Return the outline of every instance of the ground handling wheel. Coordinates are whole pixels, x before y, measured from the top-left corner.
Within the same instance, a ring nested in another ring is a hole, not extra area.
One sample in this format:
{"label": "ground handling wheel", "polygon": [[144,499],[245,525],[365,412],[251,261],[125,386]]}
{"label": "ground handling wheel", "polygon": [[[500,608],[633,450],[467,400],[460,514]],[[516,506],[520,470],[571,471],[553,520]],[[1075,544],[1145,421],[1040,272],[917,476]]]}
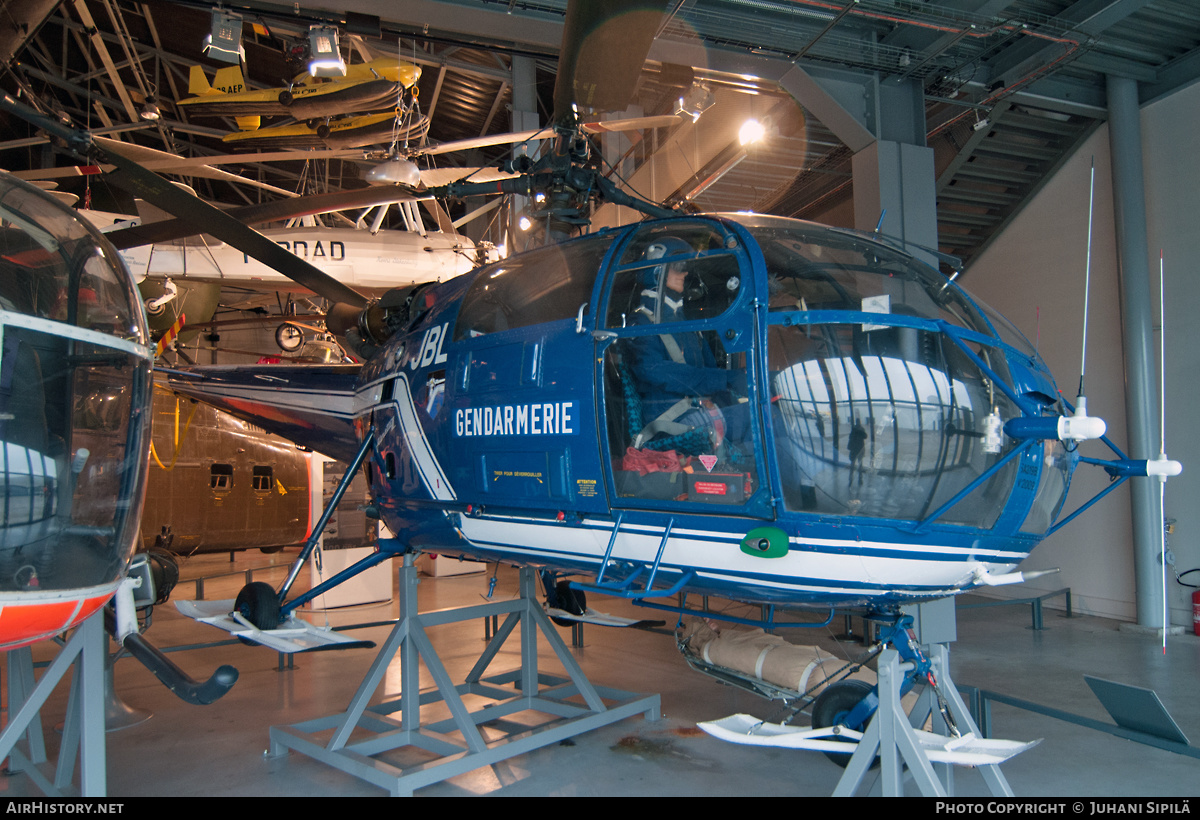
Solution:
{"label": "ground handling wheel", "polygon": [[[559,580],[555,583],[553,575],[549,573],[542,573],[542,581],[546,592],[547,604],[552,608],[559,609],[574,615],[582,615],[586,613],[587,607],[585,592],[572,588],[568,580]],[[572,620],[552,616],[551,620],[560,627],[572,627],[576,622]]]}
{"label": "ground handling wheel", "polygon": [[[841,680],[826,687],[817,698],[812,708],[812,728],[825,728],[841,725],[859,732],[865,731],[867,720],[856,725],[846,725],[845,720],[849,714],[862,700],[873,692],[874,687],[862,681],[856,680]],[[852,755],[825,751],[826,757],[844,769],[848,764]],[[872,767],[879,765],[877,757]]]}
{"label": "ground handling wheel", "polygon": [[253,582],[243,587],[235,600],[235,611],[260,630],[272,630],[279,626],[281,614],[278,595],[270,585],[262,582]]}

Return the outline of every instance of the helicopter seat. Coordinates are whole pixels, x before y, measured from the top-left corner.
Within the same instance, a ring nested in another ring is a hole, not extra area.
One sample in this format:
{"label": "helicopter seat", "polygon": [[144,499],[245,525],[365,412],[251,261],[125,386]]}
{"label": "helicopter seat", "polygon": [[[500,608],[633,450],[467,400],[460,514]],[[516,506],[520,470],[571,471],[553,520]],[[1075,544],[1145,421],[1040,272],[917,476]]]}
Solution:
{"label": "helicopter seat", "polygon": [[696,428],[674,421],[693,406],[690,401],[681,400],[648,424],[644,422],[642,400],[627,366],[622,361],[617,363],[617,368],[626,415],[626,427],[634,448],[662,452],[673,450],[688,455],[696,455],[712,451],[712,446],[707,429]]}

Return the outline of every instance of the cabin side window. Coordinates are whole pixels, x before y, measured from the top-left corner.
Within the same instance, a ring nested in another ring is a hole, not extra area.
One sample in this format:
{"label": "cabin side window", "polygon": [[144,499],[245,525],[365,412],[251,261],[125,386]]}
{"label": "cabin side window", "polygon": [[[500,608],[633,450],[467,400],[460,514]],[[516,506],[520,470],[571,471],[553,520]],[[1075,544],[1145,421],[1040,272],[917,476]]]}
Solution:
{"label": "cabin side window", "polygon": [[605,234],[531,251],[492,265],[479,274],[463,299],[454,334],[454,340],[468,339],[492,333],[575,317],[581,307],[590,300],[595,279],[613,236]]}
{"label": "cabin side window", "polygon": [[227,463],[212,463],[210,470],[210,488],[217,491],[226,491],[230,490],[232,485],[233,469],[232,465]]}
{"label": "cabin side window", "polygon": [[271,466],[267,465],[257,465],[252,468],[252,486],[255,491],[264,492],[271,491],[273,484],[273,470]]}

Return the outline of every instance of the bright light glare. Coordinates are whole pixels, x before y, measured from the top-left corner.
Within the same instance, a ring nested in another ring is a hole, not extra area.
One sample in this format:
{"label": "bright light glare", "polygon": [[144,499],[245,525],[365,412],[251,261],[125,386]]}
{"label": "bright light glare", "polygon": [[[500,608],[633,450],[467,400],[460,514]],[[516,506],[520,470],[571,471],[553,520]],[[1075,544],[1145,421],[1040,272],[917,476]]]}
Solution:
{"label": "bright light glare", "polygon": [[518,221],[518,226],[521,231],[528,231],[532,226],[532,222],[529,217],[522,215]]}
{"label": "bright light glare", "polygon": [[743,123],[739,131],[739,141],[740,145],[745,146],[760,141],[765,134],[765,127],[757,120],[753,119],[749,119]]}

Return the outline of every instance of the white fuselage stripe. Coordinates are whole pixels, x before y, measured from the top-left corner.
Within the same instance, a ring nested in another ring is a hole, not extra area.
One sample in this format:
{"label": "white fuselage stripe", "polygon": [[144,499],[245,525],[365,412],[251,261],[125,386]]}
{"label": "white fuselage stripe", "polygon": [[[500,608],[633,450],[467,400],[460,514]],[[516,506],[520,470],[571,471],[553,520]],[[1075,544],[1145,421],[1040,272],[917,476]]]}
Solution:
{"label": "white fuselage stripe", "polygon": [[[950,592],[970,585],[975,568],[988,563],[993,569],[1013,566],[1025,557],[1026,552],[983,554],[961,551],[957,560],[935,559],[905,554],[882,555],[868,553],[890,546],[865,541],[845,542],[845,548],[833,551],[794,549],[782,558],[766,559],[741,552],[735,534],[723,539],[706,532],[674,530],[661,561],[663,570],[677,572],[696,571],[698,577],[729,584],[759,586],[778,590],[831,592],[841,590],[874,595],[885,589],[906,590],[925,595],[937,590]],[[605,554],[611,526],[598,521],[596,527],[570,528],[570,549],[561,547],[566,538],[563,525],[534,519],[463,518],[459,526],[464,537],[482,549],[490,548],[556,563],[568,558],[598,564]],[[611,556],[613,560],[649,566],[654,561],[663,530],[623,525]],[[811,579],[826,579],[828,583],[814,584]],[[913,545],[910,550],[932,552]]]}
{"label": "white fuselage stripe", "polygon": [[[307,390],[276,388],[267,393],[260,387],[229,386],[224,387],[208,383],[203,386],[206,394],[215,398],[236,399],[274,407],[305,411],[337,418],[352,419],[353,396],[335,393]],[[181,383],[179,388],[186,391],[187,383]]]}
{"label": "white fuselage stripe", "polygon": [[416,411],[407,377],[402,373],[398,373],[395,378],[392,394],[403,439],[413,457],[413,461],[427,489],[436,501],[454,501],[456,495],[433,451]]}

